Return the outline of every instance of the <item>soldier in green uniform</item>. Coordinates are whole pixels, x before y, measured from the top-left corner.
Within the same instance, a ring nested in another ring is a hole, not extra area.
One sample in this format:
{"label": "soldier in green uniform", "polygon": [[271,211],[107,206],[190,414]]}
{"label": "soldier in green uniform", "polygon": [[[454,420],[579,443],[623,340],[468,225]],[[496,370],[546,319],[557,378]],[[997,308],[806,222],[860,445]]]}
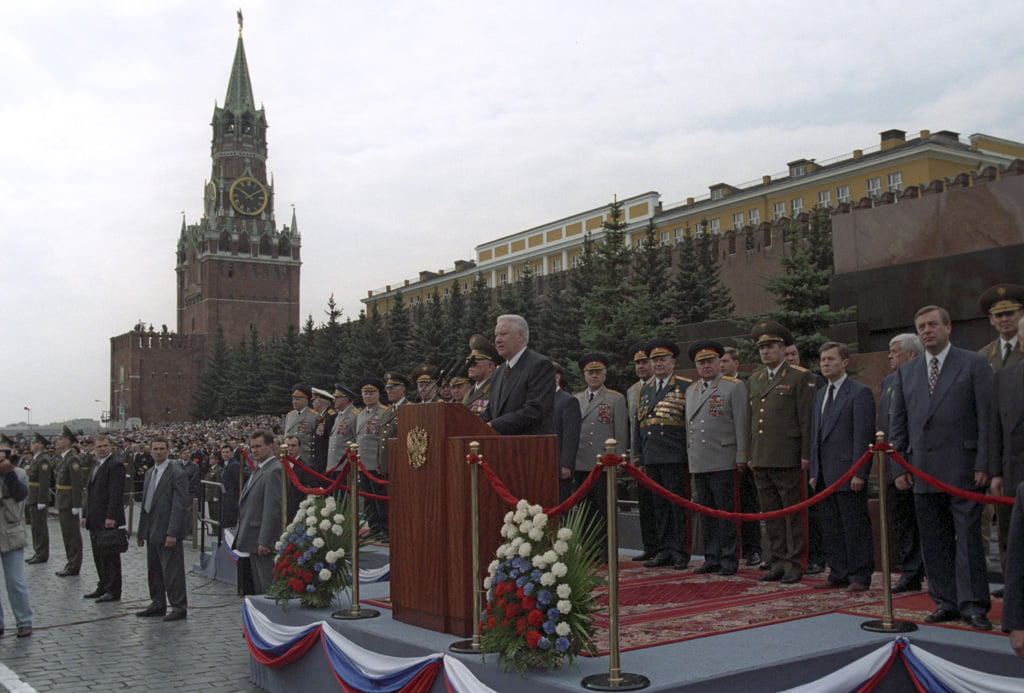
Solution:
{"label": "soldier in green uniform", "polygon": [[421,364],[413,369],[411,376],[411,380],[415,383],[419,396],[420,403],[432,403],[441,401],[439,397],[439,389],[438,382],[439,372],[437,367],[429,364]]}
{"label": "soldier in green uniform", "polygon": [[[811,413],[816,387],[815,379],[807,369],[788,363],[784,357],[784,347],[793,344],[793,337],[788,329],[774,321],[760,321],[753,328],[751,337],[757,344],[763,366],[748,379],[750,443],[748,464],[752,470],[762,512],[770,512],[800,503],[804,470],[809,466]],[[787,584],[798,582],[803,577],[802,558],[804,539],[801,514],[795,513],[782,518],[765,521],[770,568],[760,581],[780,581]]]}
{"label": "soldier in green uniform", "polygon": [[30,564],[46,563],[49,556],[49,536],[47,520],[47,512],[51,479],[51,461],[44,451],[50,442],[37,432],[29,445],[32,455],[27,468],[28,484],[28,496],[26,501],[31,517],[33,556],[26,561]]}
{"label": "soldier in green uniform", "polygon": [[381,476],[386,477],[388,473],[388,443],[389,439],[397,436],[397,423],[398,407],[407,404],[406,394],[411,385],[410,381],[402,374],[395,372],[389,372],[385,374],[385,389],[388,400],[387,410],[380,416],[379,428],[379,442],[377,468]]}
{"label": "soldier in green uniform", "polygon": [[78,576],[82,561],[82,540],[80,530],[80,520],[83,504],[81,461],[72,449],[72,445],[77,442],[77,438],[68,427],[64,426],[54,443],[56,454],[53,464],[53,473],[56,483],[56,504],[66,556],[66,562],[62,570],[55,572],[59,577]]}
{"label": "soldier in green uniform", "polygon": [[472,386],[462,401],[477,417],[482,417],[488,408],[495,369],[502,359],[492,344],[483,335],[475,334],[469,339],[470,354],[467,360],[467,374],[472,382]]}

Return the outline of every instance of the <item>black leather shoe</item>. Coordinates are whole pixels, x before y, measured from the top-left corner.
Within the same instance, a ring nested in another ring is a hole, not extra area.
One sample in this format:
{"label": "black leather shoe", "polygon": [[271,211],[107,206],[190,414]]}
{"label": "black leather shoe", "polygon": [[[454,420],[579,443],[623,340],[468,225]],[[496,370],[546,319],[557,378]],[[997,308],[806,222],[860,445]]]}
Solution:
{"label": "black leather shoe", "polygon": [[719,570],[719,574],[723,576],[729,576],[733,575],[737,573],[737,566],[731,566],[729,567],[723,567]]}
{"label": "black leather shoe", "polygon": [[805,572],[805,573],[809,575],[818,574],[824,572],[824,566],[820,564],[814,563],[809,563]]}
{"label": "black leather shoe", "polygon": [[755,566],[761,563],[762,558],[761,553],[757,551],[753,551],[746,560],[746,566]]}
{"label": "black leather shoe", "polygon": [[654,553],[646,551],[636,556],[632,557],[632,562],[641,562],[649,560],[654,557]]}
{"label": "black leather shoe", "polygon": [[758,578],[759,581],[764,582],[778,581],[782,579],[785,574],[781,569],[771,569],[770,571]]}
{"label": "black leather shoe", "polygon": [[187,613],[185,610],[177,609],[173,609],[168,614],[164,616],[162,620],[166,622],[187,619]]}
{"label": "black leather shoe", "polygon": [[643,566],[650,568],[660,567],[670,565],[674,562],[671,556],[668,552],[660,552],[652,558],[644,562]]}
{"label": "black leather shoe", "polygon": [[104,595],[102,591],[98,589],[94,591],[83,595],[85,599],[96,599]]}
{"label": "black leather shoe", "polygon": [[759,566],[759,570],[769,570],[771,567],[771,563],[767,561],[765,561]]}
{"label": "black leather shoe", "polygon": [[40,558],[36,556],[32,556],[31,558],[27,559],[26,563],[33,564],[45,563],[49,560],[46,558]]}
{"label": "black leather shoe", "polygon": [[794,584],[798,582],[802,579],[802,573],[798,572],[786,572],[782,577],[780,581],[783,584]]}
{"label": "black leather shoe", "polygon": [[961,617],[959,612],[952,610],[938,609],[924,618],[924,622],[930,624],[948,622],[957,620]]}
{"label": "black leather shoe", "polygon": [[105,593],[98,597],[96,600],[98,603],[120,601],[120,596],[116,596],[109,593]]}
{"label": "black leather shoe", "polygon": [[813,588],[822,590],[827,589],[843,589],[848,587],[849,583],[845,581],[833,581],[829,580],[827,582],[815,585]]}
{"label": "black leather shoe", "polygon": [[141,617],[149,617],[164,616],[166,612],[166,608],[154,606],[150,606],[144,610],[136,612],[136,616]]}
{"label": "black leather shoe", "polygon": [[721,566],[709,564],[708,562],[704,562],[700,567],[694,569],[693,573],[700,574],[717,573],[721,571]]}
{"label": "black leather shoe", "polygon": [[981,614],[973,614],[971,615],[964,615],[963,619],[968,625],[977,630],[983,630],[985,631],[992,630],[992,625],[985,615]]}
{"label": "black leather shoe", "polygon": [[688,569],[690,560],[690,556],[681,556],[672,560],[672,565],[674,569],[679,570],[684,570]]}
{"label": "black leather shoe", "polygon": [[916,591],[921,591],[922,587],[921,581],[907,580],[901,578],[891,589],[892,593],[902,593]]}
{"label": "black leather shoe", "polygon": [[80,573],[73,571],[62,570],[55,573],[57,576],[62,577],[76,576]]}

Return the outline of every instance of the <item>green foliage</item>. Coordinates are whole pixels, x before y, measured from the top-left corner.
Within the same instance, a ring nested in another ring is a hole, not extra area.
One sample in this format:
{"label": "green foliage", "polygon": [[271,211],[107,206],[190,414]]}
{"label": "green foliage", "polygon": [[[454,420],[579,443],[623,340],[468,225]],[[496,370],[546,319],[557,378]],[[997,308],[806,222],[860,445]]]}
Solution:
{"label": "green foliage", "polygon": [[669,303],[674,324],[685,325],[730,317],[734,308],[728,289],[721,280],[719,263],[712,250],[712,240],[703,223],[699,225],[695,233],[685,233],[679,251],[677,272],[670,285],[669,292]]}
{"label": "green foliage", "polygon": [[218,326],[209,353],[206,366],[199,378],[198,384],[192,398],[192,406],[190,413],[196,420],[219,419],[225,416],[224,407],[227,385],[228,365],[231,358],[222,327]]}

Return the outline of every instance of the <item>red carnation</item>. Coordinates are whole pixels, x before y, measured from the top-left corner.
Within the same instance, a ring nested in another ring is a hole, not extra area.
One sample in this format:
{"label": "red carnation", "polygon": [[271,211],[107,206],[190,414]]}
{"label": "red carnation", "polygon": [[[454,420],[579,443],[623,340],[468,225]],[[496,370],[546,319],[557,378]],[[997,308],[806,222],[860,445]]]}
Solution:
{"label": "red carnation", "polygon": [[525,638],[527,643],[529,647],[533,648],[537,648],[541,635],[539,631],[535,630],[531,630],[526,633]]}
{"label": "red carnation", "polygon": [[534,609],[527,614],[527,621],[529,625],[535,628],[539,628],[544,622],[544,615],[541,611]]}
{"label": "red carnation", "polygon": [[313,581],[314,577],[312,573],[308,572],[303,576],[304,583],[307,584],[311,584]]}
{"label": "red carnation", "polygon": [[506,612],[510,617],[514,617],[520,614],[521,610],[520,606],[516,603],[511,603],[507,605]]}
{"label": "red carnation", "polygon": [[534,609],[536,606],[536,598],[532,596],[527,596],[522,599],[521,604],[522,608],[528,611]]}
{"label": "red carnation", "polygon": [[527,627],[527,622],[525,618],[519,618],[516,622],[515,630],[518,635],[522,635],[525,631]]}
{"label": "red carnation", "polygon": [[525,591],[523,587],[519,587],[516,591],[516,597],[521,600],[525,597]]}
{"label": "red carnation", "polygon": [[496,626],[497,621],[495,616],[490,616],[487,620],[487,626],[488,630],[494,630]]}

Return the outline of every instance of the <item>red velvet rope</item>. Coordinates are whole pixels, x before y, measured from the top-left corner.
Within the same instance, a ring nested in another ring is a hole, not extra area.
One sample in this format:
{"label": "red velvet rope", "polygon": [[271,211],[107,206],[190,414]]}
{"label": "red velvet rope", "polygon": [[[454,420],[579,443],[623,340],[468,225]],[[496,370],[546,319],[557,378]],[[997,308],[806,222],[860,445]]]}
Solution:
{"label": "red velvet rope", "polygon": [[887,443],[882,443],[883,447],[873,446],[875,448],[886,451],[888,455],[910,473],[929,485],[950,495],[979,503],[995,504],[1007,506],[1013,506],[1014,498],[999,496],[991,496],[962,489],[952,486],[914,467],[907,461]]}
{"label": "red velvet rope", "polygon": [[241,452],[242,456],[242,460],[246,463],[250,470],[254,470],[258,467],[253,461],[249,455],[247,450],[242,449]]}
{"label": "red velvet rope", "polygon": [[[541,510],[548,516],[560,516],[582,501],[594,486],[606,466],[616,466],[622,463],[622,458],[616,455],[604,455],[572,495],[555,507]],[[514,506],[518,503],[518,499],[509,489],[482,457],[470,454],[466,460],[471,464],[479,464],[493,489],[506,504]]]}
{"label": "red velvet rope", "polygon": [[359,470],[367,477],[372,481],[377,484],[385,486],[389,485],[390,482],[388,480],[378,477],[367,470],[361,461],[359,463]]}
{"label": "red velvet rope", "polygon": [[[328,495],[338,490],[348,492],[352,489],[344,483],[350,462],[358,456],[350,451],[346,461],[339,465],[340,472],[332,479],[311,469],[295,458],[286,455],[281,458],[282,463],[291,484],[302,493],[308,495]],[[328,483],[327,488],[307,487],[301,484],[293,468],[295,466],[317,479]],[[364,498],[377,500],[388,501],[388,496],[358,491],[359,495]]]}

